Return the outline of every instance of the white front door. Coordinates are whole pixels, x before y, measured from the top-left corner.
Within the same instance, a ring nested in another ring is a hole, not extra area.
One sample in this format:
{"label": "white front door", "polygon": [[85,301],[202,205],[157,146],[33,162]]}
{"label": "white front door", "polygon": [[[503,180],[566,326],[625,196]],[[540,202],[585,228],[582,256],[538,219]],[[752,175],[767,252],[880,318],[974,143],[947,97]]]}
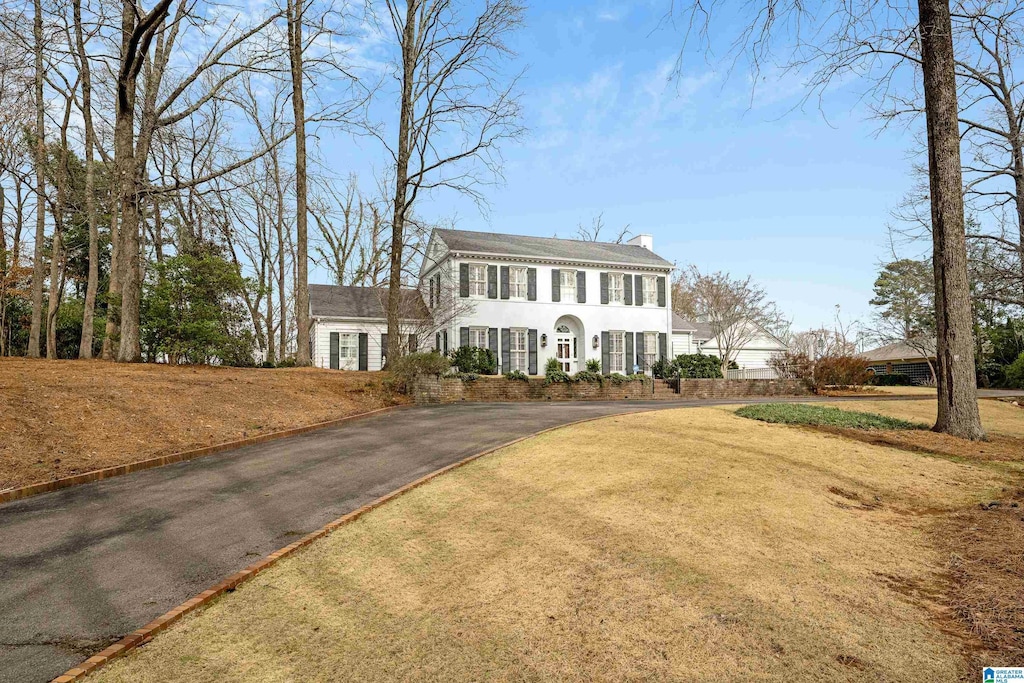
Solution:
{"label": "white front door", "polygon": [[574,373],[576,370],[576,362],[577,358],[576,347],[576,337],[570,333],[558,333],[556,337],[556,357],[560,365],[562,370],[568,373]]}

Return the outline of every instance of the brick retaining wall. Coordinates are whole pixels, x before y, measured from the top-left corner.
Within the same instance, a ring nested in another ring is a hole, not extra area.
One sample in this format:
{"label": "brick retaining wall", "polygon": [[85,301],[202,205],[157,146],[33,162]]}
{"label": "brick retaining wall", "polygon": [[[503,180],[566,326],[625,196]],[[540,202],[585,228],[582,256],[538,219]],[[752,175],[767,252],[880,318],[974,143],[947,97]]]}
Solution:
{"label": "brick retaining wall", "polygon": [[414,382],[413,397],[417,403],[596,400],[661,400],[715,398],[736,398],[766,396],[796,396],[810,394],[804,384],[795,380],[683,380],[681,394],[654,391],[653,383],[635,380],[620,384],[579,382],[545,384],[544,378],[531,378],[527,381],[485,376],[473,381],[465,381],[455,378],[420,377]]}

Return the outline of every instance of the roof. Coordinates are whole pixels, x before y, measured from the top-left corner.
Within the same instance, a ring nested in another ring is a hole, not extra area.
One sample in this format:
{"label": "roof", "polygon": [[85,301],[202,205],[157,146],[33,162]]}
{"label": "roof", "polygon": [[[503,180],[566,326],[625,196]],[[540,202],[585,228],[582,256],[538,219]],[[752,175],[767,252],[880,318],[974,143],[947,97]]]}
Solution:
{"label": "roof", "polygon": [[[386,318],[385,307],[387,296],[387,288],[310,284],[309,289],[310,310],[312,317],[361,318],[382,319]],[[402,315],[403,319],[416,318],[426,318],[429,314],[418,289],[402,289]]]}
{"label": "roof", "polygon": [[664,268],[670,268],[674,265],[648,249],[638,245],[515,235],[446,229],[436,229],[435,234],[442,239],[449,250],[464,253],[475,253],[500,256],[531,257],[586,262],[593,262]]}
{"label": "roof", "polygon": [[[925,357],[920,349],[916,349],[903,342],[897,342],[863,352],[859,355],[869,361],[887,362],[923,359]],[[920,344],[928,353],[929,358],[935,358],[935,342],[927,339]]]}
{"label": "roof", "polygon": [[673,312],[672,325],[672,330],[680,332],[692,332],[695,339],[705,340],[709,340],[713,335],[710,324],[692,321],[681,317],[677,313]]}

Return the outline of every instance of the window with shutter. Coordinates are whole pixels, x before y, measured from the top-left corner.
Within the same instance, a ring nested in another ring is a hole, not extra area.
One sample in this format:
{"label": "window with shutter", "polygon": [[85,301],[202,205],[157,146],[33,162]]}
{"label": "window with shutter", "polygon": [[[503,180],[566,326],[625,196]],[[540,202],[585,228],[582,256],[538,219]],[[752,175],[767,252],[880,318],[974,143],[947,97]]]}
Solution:
{"label": "window with shutter", "polygon": [[658,301],[657,296],[657,287],[656,276],[652,275],[644,275],[642,280],[643,296],[643,301],[644,305],[657,305]]}
{"label": "window with shutter", "polygon": [[470,297],[487,297],[487,266],[484,264],[470,264],[469,271]]}
{"label": "window with shutter", "polygon": [[608,297],[609,303],[623,303],[623,273],[610,273],[608,276]]}
{"label": "window with shutter", "polygon": [[518,370],[524,372],[528,372],[527,341],[527,330],[523,328],[511,328],[509,331],[509,370],[513,371]]}
{"label": "window with shutter", "polygon": [[523,300],[527,298],[528,294],[528,281],[527,268],[514,266],[509,268],[509,294],[511,299],[518,299]]}
{"label": "window with shutter", "polygon": [[576,289],[577,279],[575,270],[568,270],[562,269],[560,272],[559,289],[561,298],[566,301],[572,302],[576,301]]}
{"label": "window with shutter", "polygon": [[469,338],[468,345],[473,347],[484,348],[488,348],[487,335],[487,327],[469,327]]}
{"label": "window with shutter", "polygon": [[611,331],[609,334],[609,358],[610,372],[627,374],[625,352],[625,331]]}

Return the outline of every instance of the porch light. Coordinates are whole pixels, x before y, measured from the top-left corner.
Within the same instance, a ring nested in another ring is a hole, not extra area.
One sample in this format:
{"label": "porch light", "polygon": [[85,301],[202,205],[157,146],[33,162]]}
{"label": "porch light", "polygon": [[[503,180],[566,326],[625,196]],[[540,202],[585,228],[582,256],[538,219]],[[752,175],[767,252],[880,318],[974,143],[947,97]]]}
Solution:
{"label": "porch light", "polygon": [[592,345],[594,349],[597,349],[599,345],[599,339],[598,335],[594,335],[592,339]]}
{"label": "porch light", "polygon": [[547,337],[546,333],[542,333],[540,337],[541,348],[542,347],[546,347],[547,343]]}

